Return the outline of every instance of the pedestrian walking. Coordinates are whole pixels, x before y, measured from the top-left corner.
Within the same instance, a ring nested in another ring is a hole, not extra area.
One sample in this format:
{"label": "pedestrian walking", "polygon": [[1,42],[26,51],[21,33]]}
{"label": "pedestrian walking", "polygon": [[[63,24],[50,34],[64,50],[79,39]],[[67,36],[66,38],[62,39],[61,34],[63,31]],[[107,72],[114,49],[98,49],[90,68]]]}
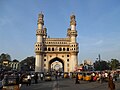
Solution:
{"label": "pedestrian walking", "polygon": [[29,73],[27,76],[28,81],[27,86],[30,86],[31,84],[31,75]]}
{"label": "pedestrian walking", "polygon": [[20,77],[20,83],[21,85],[26,83],[27,82],[25,78],[25,74],[22,74]]}
{"label": "pedestrian walking", "polygon": [[36,72],[34,78],[35,80],[35,84],[39,83],[38,82],[38,74]]}
{"label": "pedestrian walking", "polygon": [[78,76],[78,72],[76,75],[76,80],[75,84],[79,84]]}
{"label": "pedestrian walking", "polygon": [[55,79],[57,80],[57,72],[55,75]]}
{"label": "pedestrian walking", "polygon": [[44,77],[43,73],[40,74],[41,81],[43,81],[43,77]]}
{"label": "pedestrian walking", "polygon": [[115,85],[113,81],[113,79],[110,75],[109,77],[108,86],[110,90],[115,90]]}

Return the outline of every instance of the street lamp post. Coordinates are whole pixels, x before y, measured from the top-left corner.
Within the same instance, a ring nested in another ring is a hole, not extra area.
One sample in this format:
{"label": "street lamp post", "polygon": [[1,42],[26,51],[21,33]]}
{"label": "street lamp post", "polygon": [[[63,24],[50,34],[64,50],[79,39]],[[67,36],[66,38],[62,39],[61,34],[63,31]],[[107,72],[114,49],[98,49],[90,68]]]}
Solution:
{"label": "street lamp post", "polygon": [[101,58],[99,53],[98,57],[100,70],[100,75],[101,75],[100,79],[100,83],[102,83],[102,78],[101,67]]}
{"label": "street lamp post", "polygon": [[101,58],[99,53],[98,57],[99,63],[100,71],[101,73]]}

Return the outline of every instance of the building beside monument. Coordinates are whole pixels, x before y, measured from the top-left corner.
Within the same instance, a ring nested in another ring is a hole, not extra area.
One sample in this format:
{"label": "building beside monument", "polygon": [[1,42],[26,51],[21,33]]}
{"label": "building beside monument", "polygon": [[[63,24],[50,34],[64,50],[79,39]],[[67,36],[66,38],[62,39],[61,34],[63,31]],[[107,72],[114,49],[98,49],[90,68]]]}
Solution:
{"label": "building beside monument", "polygon": [[79,50],[77,41],[76,38],[77,40],[77,35],[76,24],[75,15],[71,15],[70,18],[70,28],[67,29],[67,34],[66,38],[49,38],[47,35],[47,28],[44,27],[44,16],[41,12],[38,17],[37,27],[38,25],[36,32],[36,36],[37,40],[35,44],[35,53],[36,57],[35,64],[35,72],[46,72],[56,70],[67,72],[71,72],[75,71],[78,65],[78,54]]}

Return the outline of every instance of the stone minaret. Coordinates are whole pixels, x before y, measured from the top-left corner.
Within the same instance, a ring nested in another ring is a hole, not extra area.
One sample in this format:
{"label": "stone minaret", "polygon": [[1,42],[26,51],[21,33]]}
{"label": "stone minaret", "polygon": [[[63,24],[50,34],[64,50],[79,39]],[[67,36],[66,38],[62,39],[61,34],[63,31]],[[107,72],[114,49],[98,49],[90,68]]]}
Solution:
{"label": "stone minaret", "polygon": [[76,68],[78,64],[78,43],[76,41],[77,33],[76,28],[76,24],[75,15],[71,15],[70,20],[70,27],[69,32],[70,42],[70,46],[71,58],[70,62],[71,66],[71,70],[69,71],[75,71]]}
{"label": "stone minaret", "polygon": [[37,21],[38,29],[36,31],[37,42],[35,44],[35,52],[36,56],[35,67],[35,72],[43,72],[43,54],[42,56],[43,48],[43,36],[45,35],[44,32],[43,26],[44,24],[44,19],[43,21],[44,16],[41,12],[38,17],[38,23]]}

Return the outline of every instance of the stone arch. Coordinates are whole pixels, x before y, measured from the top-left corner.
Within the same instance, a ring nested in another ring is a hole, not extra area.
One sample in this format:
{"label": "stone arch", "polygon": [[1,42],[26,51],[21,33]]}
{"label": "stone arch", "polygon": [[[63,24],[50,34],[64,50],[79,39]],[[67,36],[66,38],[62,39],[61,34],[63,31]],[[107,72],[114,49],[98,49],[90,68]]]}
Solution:
{"label": "stone arch", "polygon": [[62,69],[64,73],[64,66],[65,68],[64,64],[64,60],[60,59],[62,58],[54,57],[56,58],[51,59],[48,64],[50,65],[48,65],[49,71],[53,71],[51,69],[51,64],[56,61],[60,62],[62,65]]}

